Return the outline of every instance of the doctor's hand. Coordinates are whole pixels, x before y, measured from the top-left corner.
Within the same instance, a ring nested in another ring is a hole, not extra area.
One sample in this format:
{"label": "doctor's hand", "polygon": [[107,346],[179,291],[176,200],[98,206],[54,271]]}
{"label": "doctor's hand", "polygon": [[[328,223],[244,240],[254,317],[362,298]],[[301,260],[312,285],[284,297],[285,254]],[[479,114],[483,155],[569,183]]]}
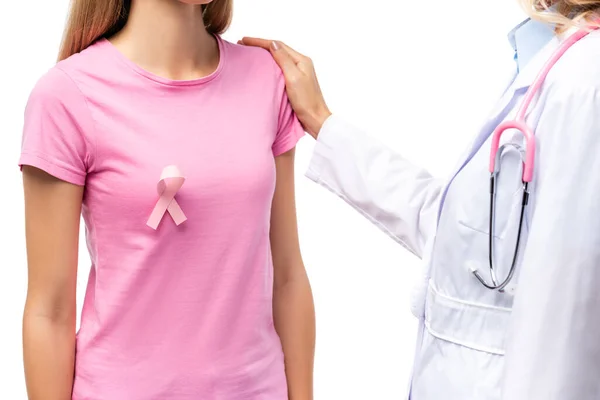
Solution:
{"label": "doctor's hand", "polygon": [[250,46],[261,47],[269,51],[284,73],[288,98],[298,118],[306,131],[316,139],[325,121],[331,114],[324,100],[314,67],[311,59],[297,52],[282,42],[246,37],[237,43]]}

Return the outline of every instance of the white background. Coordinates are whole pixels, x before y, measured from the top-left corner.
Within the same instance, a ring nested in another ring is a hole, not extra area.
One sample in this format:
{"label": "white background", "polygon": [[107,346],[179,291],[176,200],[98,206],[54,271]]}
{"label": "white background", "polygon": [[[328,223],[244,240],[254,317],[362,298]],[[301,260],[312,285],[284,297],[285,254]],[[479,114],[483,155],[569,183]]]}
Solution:
{"label": "white background", "polygon": [[[435,174],[446,175],[495,100],[512,69],[512,51],[506,39],[506,32],[524,17],[515,0],[498,1],[481,0],[410,2],[394,0],[363,1],[351,0],[236,0],[235,22],[224,38],[235,41],[246,34],[281,39],[314,59],[329,107]],[[312,282],[317,310],[318,336],[315,377],[316,400],[376,400],[401,399],[406,389],[411,368],[417,323],[409,312],[410,290],[420,270],[419,261],[324,189],[302,177],[312,153],[313,140],[307,136],[297,148],[298,212],[303,256]],[[54,64],[69,1],[65,0],[5,1],[0,28],[0,168],[1,175],[0,274],[0,400],[26,400],[21,355],[21,318],[26,290],[26,270],[21,177],[16,165],[19,155],[23,108],[36,79]],[[78,300],[81,307],[89,259],[82,239]]]}

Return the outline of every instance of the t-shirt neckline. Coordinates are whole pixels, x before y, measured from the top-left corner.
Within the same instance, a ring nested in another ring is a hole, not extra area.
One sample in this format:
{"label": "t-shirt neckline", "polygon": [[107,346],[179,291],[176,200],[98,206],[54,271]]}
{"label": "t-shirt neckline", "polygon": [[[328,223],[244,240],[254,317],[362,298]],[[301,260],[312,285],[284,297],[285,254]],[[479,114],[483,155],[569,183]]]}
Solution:
{"label": "t-shirt neckline", "polygon": [[135,72],[143,77],[161,84],[171,86],[193,86],[208,83],[217,77],[222,71],[225,61],[225,54],[223,40],[219,35],[213,35],[217,41],[219,52],[219,62],[217,68],[210,74],[206,76],[194,79],[186,80],[176,80],[163,77],[155,74],[146,70],[128,58],[120,51],[106,38],[102,38],[98,40],[98,44],[106,49],[122,63]]}

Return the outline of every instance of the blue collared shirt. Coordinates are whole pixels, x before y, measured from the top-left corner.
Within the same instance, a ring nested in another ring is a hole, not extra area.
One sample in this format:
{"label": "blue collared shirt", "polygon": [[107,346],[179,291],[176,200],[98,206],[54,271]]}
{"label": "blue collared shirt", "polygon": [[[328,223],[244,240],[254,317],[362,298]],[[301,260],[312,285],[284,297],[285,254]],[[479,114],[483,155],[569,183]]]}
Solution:
{"label": "blue collared shirt", "polygon": [[531,19],[526,19],[509,32],[508,38],[515,52],[514,57],[517,64],[517,72],[522,71],[525,66],[533,57],[540,50],[554,37],[553,26]]}

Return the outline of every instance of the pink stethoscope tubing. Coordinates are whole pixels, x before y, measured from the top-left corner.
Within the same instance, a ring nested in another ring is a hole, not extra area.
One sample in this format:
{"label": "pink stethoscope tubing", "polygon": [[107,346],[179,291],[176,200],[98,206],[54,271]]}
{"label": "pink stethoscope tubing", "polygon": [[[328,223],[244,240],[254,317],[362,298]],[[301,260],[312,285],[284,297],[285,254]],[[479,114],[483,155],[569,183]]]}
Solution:
{"label": "pink stethoscope tubing", "polygon": [[[492,135],[492,139],[489,170],[491,174],[489,229],[489,270],[492,283],[490,285],[481,275],[476,268],[471,271],[484,287],[502,292],[510,282],[515,272],[525,211],[529,199],[528,186],[533,177],[535,153],[536,148],[534,132],[526,123],[526,114],[535,96],[540,89],[550,71],[569,48],[593,31],[599,29],[597,25],[585,29],[581,29],[566,39],[546,63],[536,77],[534,81],[528,89],[514,119],[503,122],[497,126]],[[524,158],[522,178],[523,186],[523,196],[516,243],[509,273],[501,283],[496,276],[494,266],[494,236],[496,180],[500,170],[500,158],[498,154],[500,147],[500,141],[502,134],[511,129],[519,130],[524,136],[526,149]]]}

